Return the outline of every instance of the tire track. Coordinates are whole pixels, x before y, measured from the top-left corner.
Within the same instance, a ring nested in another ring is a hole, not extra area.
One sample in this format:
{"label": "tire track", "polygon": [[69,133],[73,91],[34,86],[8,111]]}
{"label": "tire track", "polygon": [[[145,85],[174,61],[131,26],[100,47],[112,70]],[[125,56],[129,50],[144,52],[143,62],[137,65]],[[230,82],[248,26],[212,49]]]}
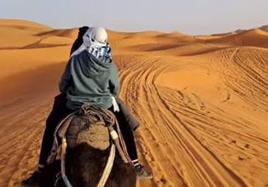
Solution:
{"label": "tire track", "polygon": [[[154,83],[160,74],[174,65],[164,62],[159,59],[150,57],[150,59],[143,57],[136,58],[132,61],[126,56],[120,60],[122,62],[127,59],[128,67],[122,70],[121,78],[122,82],[121,97],[123,97],[127,104],[138,117],[142,125],[139,137],[140,148],[145,155],[145,158],[153,170],[156,177],[154,180],[157,185],[178,186],[220,186],[251,186],[248,181],[252,180],[246,171],[240,172],[236,166],[238,162],[246,160],[253,165],[258,163],[266,167],[268,159],[265,153],[262,157],[260,152],[267,151],[267,139],[254,130],[254,125],[243,119],[236,119],[220,108],[204,102],[199,96],[193,93],[190,97],[181,91],[176,91],[160,87]],[[221,145],[226,147],[230,151],[240,156],[236,160],[228,159],[221,148]],[[161,184],[161,179],[167,181]],[[234,59],[237,52],[232,55]],[[173,168],[175,172],[169,172]],[[261,169],[263,173],[267,169]],[[180,179],[177,182],[174,178]]]}

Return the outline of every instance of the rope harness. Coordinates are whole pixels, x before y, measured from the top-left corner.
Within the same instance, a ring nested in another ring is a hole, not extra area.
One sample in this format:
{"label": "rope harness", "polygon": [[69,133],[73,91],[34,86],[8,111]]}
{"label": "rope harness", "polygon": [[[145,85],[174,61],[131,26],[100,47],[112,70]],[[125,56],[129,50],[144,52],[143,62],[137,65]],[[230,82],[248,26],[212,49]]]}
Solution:
{"label": "rope harness", "polygon": [[[91,123],[96,120],[104,122],[106,127],[109,129],[109,133],[111,138],[113,142],[110,148],[109,156],[107,160],[106,165],[104,169],[101,177],[98,183],[97,187],[103,187],[107,181],[112,169],[116,152],[116,148],[120,156],[125,163],[131,163],[131,160],[129,156],[126,148],[125,143],[120,130],[119,125],[115,116],[112,112],[106,109],[100,108],[90,105],[82,105],[80,112],[74,112],[69,115],[61,121],[56,130],[55,136],[58,132],[61,139],[61,143],[60,147],[56,137],[53,143],[60,148],[61,171],[61,176],[64,182],[67,187],[73,187],[68,178],[66,174],[65,164],[65,160],[67,145],[66,137],[65,134],[72,121],[77,115],[81,115],[86,116],[89,123]],[[47,162],[52,162],[53,158],[55,159],[55,155],[57,155],[57,151],[55,151],[55,146],[52,151],[51,155]],[[60,129],[62,126],[64,129]],[[115,130],[114,128],[115,125]]]}

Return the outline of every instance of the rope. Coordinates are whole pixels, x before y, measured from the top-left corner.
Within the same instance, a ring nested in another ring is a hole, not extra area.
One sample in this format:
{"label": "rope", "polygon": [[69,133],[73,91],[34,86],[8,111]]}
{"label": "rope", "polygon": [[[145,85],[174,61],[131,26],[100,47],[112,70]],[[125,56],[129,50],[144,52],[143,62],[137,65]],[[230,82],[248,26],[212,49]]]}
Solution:
{"label": "rope", "polygon": [[104,187],[104,186],[106,182],[107,181],[112,169],[115,157],[115,153],[116,153],[114,144],[112,144],[110,151],[110,152],[106,165],[100,180],[97,186],[98,187]]}
{"label": "rope", "polygon": [[120,142],[118,133],[116,132],[112,126],[108,127],[108,128],[110,132],[110,134],[117,149],[119,154],[124,162],[127,163],[129,162],[128,157],[122,148]]}
{"label": "rope", "polygon": [[120,154],[121,158],[123,159],[125,163],[129,163],[132,164],[131,158],[130,158],[126,147],[125,142],[123,137],[118,123],[117,121],[117,119],[115,124],[118,134],[118,138],[119,139],[115,140],[114,141],[117,146],[117,150],[118,148],[119,153],[122,152],[122,154]]}
{"label": "rope", "polygon": [[47,163],[50,164],[52,164],[56,158],[57,157],[57,153],[59,146],[58,137],[57,139],[57,134],[59,130],[65,122],[66,123],[70,123],[72,119],[74,116],[75,112],[74,112],[70,114],[63,119],[56,128],[54,132],[54,140],[53,145],[51,149],[50,154],[47,159]]}
{"label": "rope", "polygon": [[61,175],[64,182],[67,187],[72,187],[72,186],[66,175],[65,164],[65,160],[66,150],[67,144],[65,136],[63,139],[62,137],[61,153]]}

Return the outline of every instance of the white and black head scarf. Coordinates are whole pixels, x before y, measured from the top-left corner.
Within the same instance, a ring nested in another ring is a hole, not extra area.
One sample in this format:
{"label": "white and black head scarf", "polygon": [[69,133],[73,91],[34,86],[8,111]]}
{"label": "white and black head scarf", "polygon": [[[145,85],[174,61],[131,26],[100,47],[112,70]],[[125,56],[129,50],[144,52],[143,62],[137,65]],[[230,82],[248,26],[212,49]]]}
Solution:
{"label": "white and black head scarf", "polygon": [[83,42],[81,46],[75,51],[71,54],[71,58],[72,57],[79,54],[83,51],[86,50],[95,57],[99,60],[105,63],[110,63],[112,60],[112,55],[111,48],[108,42],[107,41],[107,34],[105,30],[106,29],[92,27],[87,30],[83,36]]}

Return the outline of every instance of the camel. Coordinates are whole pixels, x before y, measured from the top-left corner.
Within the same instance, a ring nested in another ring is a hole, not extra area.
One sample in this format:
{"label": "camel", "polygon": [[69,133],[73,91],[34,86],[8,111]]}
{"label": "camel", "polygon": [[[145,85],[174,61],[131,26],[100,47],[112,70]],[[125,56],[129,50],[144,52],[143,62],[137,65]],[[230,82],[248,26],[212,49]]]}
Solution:
{"label": "camel", "polygon": [[[104,185],[98,185],[105,169],[107,161],[110,157],[111,149],[115,148],[107,126],[103,120],[97,118],[103,118],[99,115],[95,116],[84,115],[88,109],[84,110],[82,108],[79,114],[72,118],[65,133],[66,141],[67,145],[65,159],[65,173],[72,187],[94,187],[98,186],[113,187],[136,187],[136,175],[134,167],[130,164],[125,162],[121,157],[118,150],[115,151],[115,154],[112,168]],[[55,173],[60,173],[58,168],[60,164],[57,160],[51,166],[46,176],[51,179],[44,181],[44,186],[49,186],[53,183],[60,187],[66,186],[66,182],[62,178],[55,179]]]}

